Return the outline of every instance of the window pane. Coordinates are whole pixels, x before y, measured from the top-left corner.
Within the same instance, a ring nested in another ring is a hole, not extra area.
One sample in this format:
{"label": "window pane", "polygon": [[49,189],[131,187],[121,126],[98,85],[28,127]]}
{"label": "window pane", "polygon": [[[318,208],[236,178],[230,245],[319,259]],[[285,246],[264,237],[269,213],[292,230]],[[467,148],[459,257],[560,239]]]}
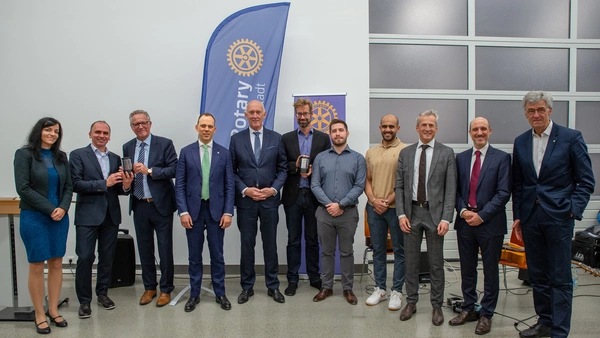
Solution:
{"label": "window pane", "polygon": [[[585,141],[589,144],[595,143],[596,144],[600,144],[600,102],[577,102],[576,107],[577,111],[576,116],[576,129],[582,132]],[[599,180],[600,176],[598,176]]]}
{"label": "window pane", "polygon": [[600,1],[596,0],[578,0],[578,20],[577,24],[578,34],[578,38],[583,39],[600,39],[600,24],[598,24],[598,15],[600,12]]}
{"label": "window pane", "polygon": [[520,0],[476,0],[475,5],[476,36],[485,36],[514,37],[547,38],[569,38],[569,1],[561,0],[530,0],[526,1]]}
{"label": "window pane", "polygon": [[577,91],[600,91],[600,49],[577,49]]}
{"label": "window pane", "polygon": [[[594,175],[595,180],[598,181],[600,178],[600,154],[596,153],[597,154],[589,154],[592,162],[592,167]],[[595,187],[593,195],[592,193],[592,196],[600,196],[600,189],[596,188]]]}
{"label": "window pane", "polygon": [[[483,117],[488,119],[493,132],[490,138],[490,144],[513,144],[515,137],[532,128],[525,117],[521,101],[476,100],[476,117]],[[563,126],[567,126],[568,120],[568,102],[553,102],[552,120],[556,123]]]}
{"label": "window pane", "polygon": [[430,89],[467,89],[467,46],[401,45],[370,44],[370,88]]}
{"label": "window pane", "polygon": [[567,49],[529,48],[483,47],[476,47],[476,90],[536,90],[542,88],[547,91],[568,91],[568,70],[569,54]]}
{"label": "window pane", "polygon": [[418,135],[415,130],[416,126],[416,118],[419,113],[426,110],[431,109],[437,110],[439,115],[438,131],[436,135],[436,140],[443,143],[457,143],[461,144],[467,142],[467,131],[466,127],[467,119],[467,100],[440,100],[418,99],[370,99],[370,143],[379,143],[381,140],[381,135],[378,127],[381,119],[384,115],[393,114],[398,117],[400,123],[401,129],[397,136],[405,143],[410,144],[418,142]]}
{"label": "window pane", "polygon": [[463,36],[467,35],[467,0],[370,0],[369,5],[369,33],[376,33],[401,34],[424,35],[459,35]]}

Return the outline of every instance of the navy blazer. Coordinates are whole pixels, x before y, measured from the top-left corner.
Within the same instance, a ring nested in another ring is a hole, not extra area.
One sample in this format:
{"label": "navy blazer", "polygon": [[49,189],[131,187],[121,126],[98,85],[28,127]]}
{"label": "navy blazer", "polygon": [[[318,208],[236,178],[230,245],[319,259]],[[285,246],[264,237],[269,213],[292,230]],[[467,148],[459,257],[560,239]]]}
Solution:
{"label": "navy blazer", "polygon": [[248,128],[236,134],[231,137],[229,150],[230,150],[235,178],[235,205],[240,208],[250,208],[254,201],[249,197],[242,197],[242,191],[248,187],[264,188],[273,187],[279,192],[276,195],[272,196],[261,202],[264,207],[269,208],[278,207],[280,204],[280,191],[287,177],[287,161],[281,135],[274,131],[263,128],[264,133],[261,148],[261,155],[258,163],[256,162],[250,139],[249,129]]}
{"label": "navy blazer", "polygon": [[[90,144],[88,146],[74,150],[70,154],[71,175],[73,184],[73,191],[77,193],[74,225],[83,226],[99,226],[105,219],[108,210],[113,224],[117,225],[121,223],[121,212],[118,195],[125,195],[129,192],[124,191],[121,183],[116,184],[111,187],[106,187],[106,180],[103,176],[100,164]],[[109,151],[109,175],[118,171],[121,164],[121,157]]]}
{"label": "navy blazer", "polygon": [[[202,169],[200,157],[199,142],[195,142],[181,149],[176,174],[176,196],[178,213],[188,212],[193,222],[197,221],[200,211],[202,193]],[[219,222],[223,214],[226,213],[233,215],[234,207],[235,182],[231,158],[228,150],[215,142],[213,142],[209,181],[210,191],[210,212],[214,221]]]}
{"label": "navy blazer", "polygon": [[536,173],[533,161],[533,145],[532,128],[516,138],[513,151],[513,218],[524,223],[529,219],[537,199],[541,208],[551,217],[553,221],[562,223],[571,219],[571,212],[576,220],[581,220],[585,208],[594,189],[595,182],[590,159],[587,148],[582,135],[579,131],[560,126],[554,122],[541,166],[539,177]]}
{"label": "navy blazer", "polygon": [[[482,165],[476,192],[476,196],[478,212],[479,217],[483,220],[482,224],[474,228],[477,231],[484,231],[491,236],[501,236],[507,233],[507,219],[505,206],[510,199],[511,189],[511,160],[510,155],[503,151],[489,146]],[[471,167],[471,163],[473,150],[472,148],[457,155],[456,159],[457,171],[457,190],[456,205],[457,215],[454,229],[457,230],[464,226],[469,227],[466,221],[460,217],[461,210],[467,208],[470,187]]]}
{"label": "navy blazer", "polygon": [[[177,156],[172,140],[152,134],[151,140],[150,151],[148,159],[148,168],[152,168],[152,175],[147,175],[147,184],[154,200],[154,204],[161,215],[166,216],[170,215],[177,210],[174,186],[172,179],[175,178],[177,166]],[[136,137],[123,145],[123,156],[131,158],[133,163],[135,160]],[[129,207],[129,214],[131,214],[134,196],[131,193]],[[130,189],[135,190],[135,178]]]}
{"label": "navy blazer", "polygon": [[46,215],[50,216],[55,209],[59,207],[67,211],[69,210],[73,192],[73,188],[68,163],[58,163],[55,157],[53,163],[59,177],[59,193],[60,199],[58,207],[49,201],[48,198],[48,169],[44,161],[37,161],[29,150],[21,148],[15,152],[14,165],[14,174],[16,190],[20,197],[19,208],[27,210],[36,210]]}
{"label": "navy blazer", "polygon": [[[299,172],[296,167],[297,158],[301,155],[298,139],[298,131],[297,129],[283,135],[282,137],[287,159],[287,168],[288,176],[284,185],[282,193],[282,204],[285,206],[290,206],[296,202],[301,177]],[[328,135],[313,128],[313,132],[309,163],[312,164],[315,158],[319,153],[328,149],[331,147],[330,139]],[[308,177],[310,189],[311,176]],[[317,202],[316,198],[313,195],[315,205]]]}

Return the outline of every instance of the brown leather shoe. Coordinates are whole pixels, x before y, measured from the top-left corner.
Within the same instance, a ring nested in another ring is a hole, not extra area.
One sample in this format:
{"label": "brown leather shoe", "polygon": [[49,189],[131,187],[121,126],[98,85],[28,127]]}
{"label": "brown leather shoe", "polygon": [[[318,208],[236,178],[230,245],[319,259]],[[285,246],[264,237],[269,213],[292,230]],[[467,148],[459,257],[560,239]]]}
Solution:
{"label": "brown leather shoe", "polygon": [[357,299],[355,295],[352,290],[345,290],[344,289],[343,294],[349,304],[354,305],[358,304],[357,303]]}
{"label": "brown leather shoe", "polygon": [[411,318],[414,313],[416,313],[416,304],[414,303],[407,303],[407,305],[402,310],[400,315],[400,319],[401,321],[405,321]]}
{"label": "brown leather shoe", "polygon": [[435,326],[439,326],[443,324],[444,320],[444,317],[440,306],[434,306],[432,312],[432,322]]}
{"label": "brown leather shoe", "polygon": [[469,312],[467,311],[462,311],[459,315],[449,321],[449,325],[452,326],[457,326],[465,324],[467,322],[472,322],[477,320],[477,313],[474,311]]}
{"label": "brown leather shoe", "polygon": [[157,307],[162,307],[170,303],[170,294],[161,292],[156,304]]}
{"label": "brown leather shoe", "polygon": [[155,290],[145,290],[140,300],[140,305],[145,305],[150,303],[155,296],[156,298],[157,291]]}
{"label": "brown leather shoe", "polygon": [[488,317],[481,316],[478,322],[476,327],[475,332],[478,335],[484,335],[490,332],[491,330],[491,318],[486,318]]}
{"label": "brown leather shoe", "polygon": [[315,296],[314,295],[313,301],[315,302],[319,302],[332,295],[333,293],[332,289],[328,289],[322,288],[319,293]]}

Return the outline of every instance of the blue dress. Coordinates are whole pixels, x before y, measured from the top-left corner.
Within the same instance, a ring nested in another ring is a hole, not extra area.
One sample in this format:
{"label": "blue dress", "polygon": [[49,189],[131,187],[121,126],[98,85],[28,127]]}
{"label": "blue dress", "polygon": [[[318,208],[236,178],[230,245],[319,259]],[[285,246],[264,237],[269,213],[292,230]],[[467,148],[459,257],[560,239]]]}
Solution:
{"label": "blue dress", "polygon": [[[20,215],[20,234],[25,246],[29,263],[42,262],[52,258],[64,257],[66,250],[66,246],[69,224],[69,218],[67,213],[59,222],[54,221],[50,216],[35,210],[21,210]],[[53,162],[53,156],[51,150],[42,149],[42,158],[48,169],[48,199],[57,206],[60,204],[59,190],[60,185],[58,173],[54,167]]]}

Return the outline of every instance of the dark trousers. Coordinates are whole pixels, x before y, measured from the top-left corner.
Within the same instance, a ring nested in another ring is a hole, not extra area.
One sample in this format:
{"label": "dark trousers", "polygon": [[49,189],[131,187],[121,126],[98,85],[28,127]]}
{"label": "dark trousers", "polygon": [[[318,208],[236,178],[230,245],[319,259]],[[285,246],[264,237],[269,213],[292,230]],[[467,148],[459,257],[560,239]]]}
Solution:
{"label": "dark trousers", "polygon": [[275,289],[279,288],[278,271],[278,260],[276,240],[277,240],[277,228],[279,217],[278,208],[264,208],[260,202],[254,202],[250,208],[237,208],[237,221],[241,239],[240,279],[240,283],[243,290],[251,289],[254,285],[256,277],[255,272],[255,251],[256,239],[258,228],[258,220],[260,217],[260,229],[263,247],[266,286],[270,289]]}
{"label": "dark trousers", "polygon": [[193,220],[193,229],[186,229],[189,257],[189,272],[191,288],[190,297],[198,297],[200,293],[203,273],[203,260],[202,256],[204,240],[204,231],[206,228],[206,234],[210,255],[211,274],[212,286],[216,296],[220,297],[225,295],[225,288],[224,284],[225,272],[225,264],[223,254],[223,243],[225,230],[220,227],[218,221],[214,221],[210,213],[209,201],[201,201],[200,213],[197,220]]}
{"label": "dark trousers", "polygon": [[461,278],[462,282],[461,287],[463,295],[464,301],[461,308],[466,311],[473,311],[478,298],[477,287],[477,271],[479,248],[481,248],[481,253],[483,265],[484,281],[484,293],[481,303],[481,309],[480,314],[488,318],[492,318],[497,304],[499,289],[499,263],[504,236],[490,236],[482,227],[486,225],[483,224],[478,227],[473,227],[466,225],[461,227],[457,232],[458,247],[460,256]]}
{"label": "dark trousers", "polygon": [[144,286],[146,290],[155,290],[158,284],[156,280],[156,272],[154,236],[155,231],[158,245],[158,251],[159,255],[161,276],[160,281],[160,291],[166,293],[171,293],[174,288],[173,282],[174,278],[173,241],[172,235],[173,231],[173,215],[163,216],[156,208],[154,204],[138,200],[133,196],[134,201],[133,206],[134,218],[133,216],[138,248],[142,270],[142,278]]}
{"label": "dark trousers", "polygon": [[302,225],[304,219],[304,232],[306,269],[310,282],[316,282],[320,280],[319,267],[319,249],[317,227],[315,212],[318,206],[309,188],[300,188],[295,202],[290,206],[284,207],[286,215],[286,223],[288,231],[287,256],[287,263],[288,267],[287,278],[289,283],[298,283],[299,279],[299,270],[301,263],[301,253]]}
{"label": "dark trousers", "polygon": [[75,283],[77,296],[80,304],[86,303],[90,303],[92,299],[92,272],[93,264],[96,258],[95,254],[96,242],[98,243],[98,258],[96,284],[96,295],[107,295],[108,289],[111,283],[111,274],[117,240],[118,229],[118,225],[112,223],[110,215],[107,213],[103,223],[98,226],[76,226],[76,253],[78,257],[76,268],[76,276]]}
{"label": "dark trousers", "polygon": [[443,267],[443,249],[444,237],[437,234],[437,224],[433,224],[429,209],[412,205],[412,216],[410,220],[411,226],[411,233],[404,233],[405,263],[406,261],[406,283],[407,303],[417,303],[419,298],[418,290],[419,288],[419,265],[423,233],[425,233],[431,280],[431,287],[430,302],[432,306],[442,306],[445,286],[445,275]]}
{"label": "dark trousers", "polygon": [[539,323],[552,328],[551,337],[567,337],[570,330],[573,291],[571,269],[571,244],[575,222],[571,219],[559,224],[552,219],[536,204],[531,217],[521,226],[526,252],[526,257],[529,277],[529,281],[533,288],[533,295],[535,311],[539,317]]}

